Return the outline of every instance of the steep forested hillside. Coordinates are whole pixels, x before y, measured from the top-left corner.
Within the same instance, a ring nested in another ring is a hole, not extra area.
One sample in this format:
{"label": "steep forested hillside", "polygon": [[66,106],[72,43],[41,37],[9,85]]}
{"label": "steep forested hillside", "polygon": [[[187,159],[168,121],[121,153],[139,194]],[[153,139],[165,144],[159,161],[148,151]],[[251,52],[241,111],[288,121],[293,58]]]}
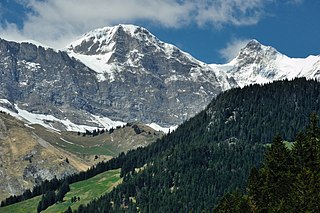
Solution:
{"label": "steep forested hillside", "polygon": [[320,99],[320,84],[314,80],[297,79],[293,81],[282,81],[263,86],[255,85],[246,87],[242,89],[233,89],[220,95],[209,105],[207,109],[183,124],[174,132],[146,148],[130,152],[126,156],[122,166],[122,173],[125,182],[110,193],[86,207],[79,208],[78,212],[92,211],[96,212],[125,210],[132,212],[139,210],[143,212],[153,211],[172,212],[196,212],[202,210],[211,211],[224,193],[237,188],[243,191],[251,166],[260,164],[265,143],[271,143],[273,135],[280,133],[285,140],[292,140],[298,129],[303,129],[308,122],[309,115],[313,112],[320,113],[320,107],[318,103]]}
{"label": "steep forested hillside", "polygon": [[320,85],[317,81],[311,80],[306,81],[305,77],[291,81],[285,80],[272,83],[263,86],[259,85],[247,86],[242,89],[238,88],[227,91],[219,95],[216,100],[212,101],[206,112],[209,116],[210,123],[209,127],[212,133],[211,136],[212,140],[223,140],[232,136],[243,140],[247,142],[256,143],[271,143],[275,133],[281,133],[285,140],[292,141],[296,133],[307,125],[309,116],[313,112],[320,113]]}

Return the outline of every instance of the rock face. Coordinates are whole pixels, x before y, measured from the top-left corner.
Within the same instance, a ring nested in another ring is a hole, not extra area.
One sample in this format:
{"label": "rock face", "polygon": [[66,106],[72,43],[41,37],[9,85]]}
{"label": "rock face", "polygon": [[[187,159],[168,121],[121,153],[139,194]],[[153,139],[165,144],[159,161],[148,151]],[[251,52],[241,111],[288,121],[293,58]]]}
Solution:
{"label": "rock face", "polygon": [[[51,179],[55,177],[60,178],[86,169],[92,165],[85,162],[85,161],[74,155],[59,149],[53,146],[49,143],[38,137],[35,130],[29,127],[25,126],[23,122],[19,121],[8,115],[0,112],[0,201],[11,195],[21,194],[24,190],[32,188],[36,184],[47,179]],[[66,157],[70,158],[70,164],[65,161]]]}
{"label": "rock face", "polygon": [[104,94],[108,94],[103,101],[107,106],[111,108],[113,114],[122,120],[130,120],[134,119],[148,123],[153,122],[166,126],[178,124],[192,116],[209,103],[211,99],[222,91],[230,88],[236,85],[232,79],[228,79],[226,75],[212,69],[206,64],[195,59],[191,56],[172,45],[161,42],[153,35],[144,28],[130,25],[120,25],[115,27],[108,27],[95,30],[86,34],[78,40],[69,45],[68,50],[69,55],[78,59],[91,68],[96,71],[96,75],[100,85],[100,91]]}
{"label": "rock face", "polygon": [[[83,124],[97,126],[92,120],[90,115],[97,115],[127,122],[138,121],[145,123],[156,123],[165,127],[179,124],[204,108],[211,99],[222,91],[235,85],[234,81],[228,79],[226,75],[213,70],[207,65],[191,57],[174,46],[161,42],[144,28],[128,25],[121,25],[111,28],[105,28],[91,32],[69,46],[68,53],[26,43],[17,43],[0,40],[0,99],[5,99],[32,113],[52,115],[61,119],[66,118],[77,124]],[[57,129],[66,129],[64,125],[56,126]],[[79,59],[69,57],[69,55]]]}
{"label": "rock face", "polygon": [[95,105],[99,105],[96,96],[99,86],[94,76],[94,72],[81,63],[69,57],[66,52],[56,51],[52,49],[47,49],[26,43],[17,43],[0,40],[0,98],[9,100],[12,103],[18,104],[25,109],[34,113],[50,114],[59,117],[69,117],[74,120],[78,120],[79,123],[83,122],[83,117],[80,112],[93,112],[95,109]]}

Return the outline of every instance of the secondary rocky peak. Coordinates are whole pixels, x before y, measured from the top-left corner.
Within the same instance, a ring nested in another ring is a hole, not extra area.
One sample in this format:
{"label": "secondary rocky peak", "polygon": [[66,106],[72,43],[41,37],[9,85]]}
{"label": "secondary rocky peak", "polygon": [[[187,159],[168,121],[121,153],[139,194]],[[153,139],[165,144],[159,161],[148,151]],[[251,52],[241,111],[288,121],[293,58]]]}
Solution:
{"label": "secondary rocky peak", "polygon": [[279,55],[280,54],[277,50],[270,46],[266,46],[261,44],[261,43],[254,39],[249,41],[245,47],[241,49],[236,59],[239,63],[242,66],[246,64],[251,64],[253,63],[258,64],[262,62],[267,59],[268,60],[275,60],[278,54]]}

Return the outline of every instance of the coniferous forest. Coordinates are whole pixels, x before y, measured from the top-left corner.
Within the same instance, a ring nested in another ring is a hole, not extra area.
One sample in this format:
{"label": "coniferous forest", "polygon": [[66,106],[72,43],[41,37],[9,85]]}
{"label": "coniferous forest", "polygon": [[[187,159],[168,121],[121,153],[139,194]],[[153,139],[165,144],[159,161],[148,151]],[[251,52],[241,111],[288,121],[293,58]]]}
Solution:
{"label": "coniferous forest", "polygon": [[308,212],[320,212],[320,208],[319,204],[320,198],[320,193],[319,189],[320,185],[320,130],[318,126],[318,119],[314,113],[311,117],[310,122],[305,132],[298,132],[293,146],[291,150],[284,144],[283,140],[279,135],[275,137],[271,146],[267,151],[260,169],[253,168],[247,183],[247,191],[244,196],[238,191],[225,195],[215,210],[217,212]]}
{"label": "coniferous forest", "polygon": [[[68,183],[71,183],[88,178],[107,170],[121,168],[122,183],[109,193],[85,206],[80,206],[76,212],[234,212],[296,212],[291,209],[306,209],[301,212],[317,212],[314,205],[315,201],[320,201],[315,188],[308,188],[308,184],[312,183],[313,187],[318,187],[320,180],[317,174],[320,153],[318,144],[319,138],[316,115],[320,115],[320,85],[317,81],[301,78],[290,81],[280,81],[265,85],[254,85],[229,90],[217,96],[206,109],[182,124],[179,128],[148,146],[124,153],[108,162],[100,163],[86,172],[66,178]],[[296,141],[291,151],[284,145],[283,140],[291,142]],[[53,189],[58,189],[65,180],[59,180],[57,186]],[[310,124],[308,118],[314,113]],[[289,194],[291,199],[286,199]],[[45,194],[44,189],[40,193]]]}

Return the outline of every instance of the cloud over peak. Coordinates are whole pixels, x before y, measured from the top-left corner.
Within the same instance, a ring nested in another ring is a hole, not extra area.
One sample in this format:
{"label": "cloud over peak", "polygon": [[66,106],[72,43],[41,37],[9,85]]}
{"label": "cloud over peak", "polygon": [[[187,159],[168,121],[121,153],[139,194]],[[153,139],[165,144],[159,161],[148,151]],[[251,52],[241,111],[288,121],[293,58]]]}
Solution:
{"label": "cloud over peak", "polygon": [[75,37],[95,28],[122,23],[134,23],[140,21],[145,21],[160,25],[164,27],[177,28],[191,24],[195,24],[199,26],[209,25],[215,27],[220,27],[224,25],[236,25],[236,26],[256,24],[264,14],[263,9],[265,5],[272,0],[185,0],[93,0],[15,0],[26,8],[26,17],[21,27],[11,23],[6,23],[1,26],[1,31],[0,36],[5,38],[14,40],[33,39],[54,47],[59,48],[63,47]]}
{"label": "cloud over peak", "polygon": [[226,46],[224,48],[219,51],[220,55],[221,58],[225,59],[226,62],[229,62],[237,56],[241,49],[245,47],[248,43],[251,40],[249,39],[233,39],[232,41],[228,42]]}

